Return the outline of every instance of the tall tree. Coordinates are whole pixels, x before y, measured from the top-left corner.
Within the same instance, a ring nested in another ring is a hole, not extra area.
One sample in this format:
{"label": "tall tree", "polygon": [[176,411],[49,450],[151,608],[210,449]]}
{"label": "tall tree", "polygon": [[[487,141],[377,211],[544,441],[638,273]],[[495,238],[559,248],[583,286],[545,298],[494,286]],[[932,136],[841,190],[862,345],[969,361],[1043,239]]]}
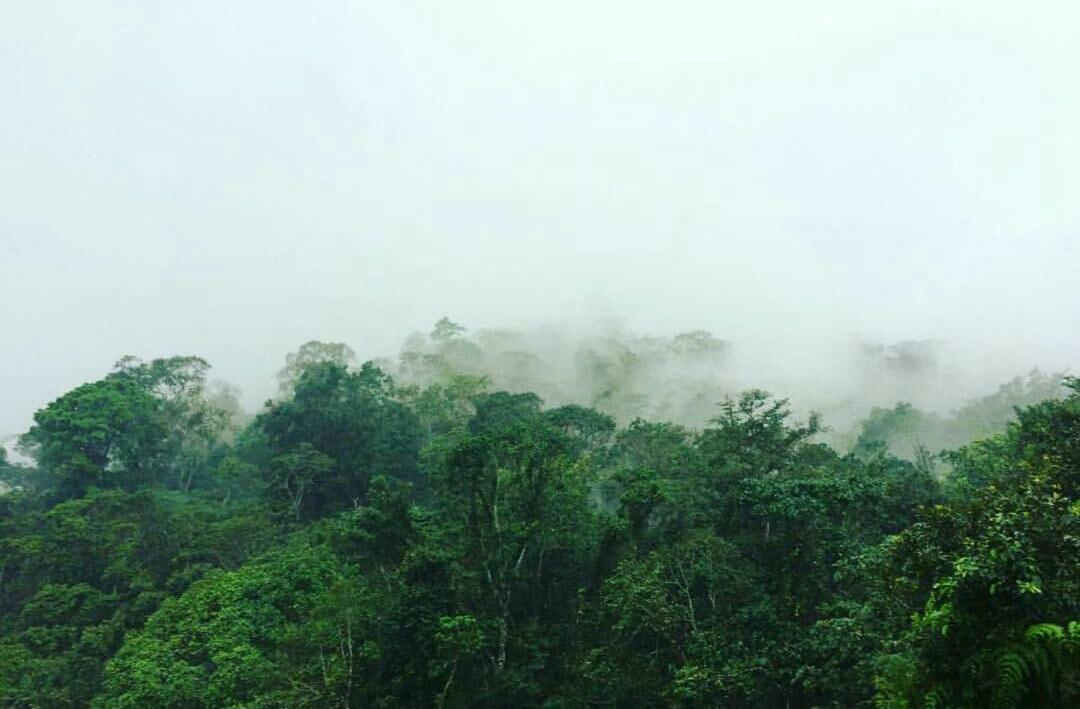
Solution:
{"label": "tall tree", "polygon": [[277,374],[279,386],[278,397],[285,400],[291,396],[295,387],[306,369],[319,364],[330,363],[345,367],[355,367],[358,361],[355,353],[347,344],[339,342],[327,342],[312,340],[303,344],[296,352],[290,353],[286,356],[286,364]]}
{"label": "tall tree", "polygon": [[369,362],[354,372],[342,365],[331,362],[321,362],[306,367],[298,380],[292,399],[272,403],[266,412],[258,416],[254,424],[264,435],[272,457],[291,454],[304,445],[333,460],[333,467],[314,479],[305,495],[310,515],[317,516],[351,507],[365,500],[368,483],[375,475],[385,475],[419,483],[419,452],[423,434],[418,418],[411,410],[397,400],[392,380]]}

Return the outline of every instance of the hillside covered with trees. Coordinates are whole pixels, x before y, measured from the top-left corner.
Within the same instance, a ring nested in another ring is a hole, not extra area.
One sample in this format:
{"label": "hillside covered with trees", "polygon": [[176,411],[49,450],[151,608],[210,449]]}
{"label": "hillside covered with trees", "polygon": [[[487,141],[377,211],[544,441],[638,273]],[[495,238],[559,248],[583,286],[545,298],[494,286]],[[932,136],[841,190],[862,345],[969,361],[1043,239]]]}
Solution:
{"label": "hillside covered with trees", "polygon": [[105,377],[76,387],[40,409],[18,445],[33,465],[0,454],[0,707],[386,707],[783,707],[1074,707],[1080,699],[1080,379],[1034,372],[949,413],[925,411],[900,398],[918,383],[934,346],[918,342],[864,349],[862,375],[899,395],[842,429],[782,393],[731,387],[719,373],[734,346],[705,332],[631,340],[598,339],[573,350],[501,332],[476,335],[444,318],[429,335],[412,337],[397,360],[360,363],[344,344],[309,342],[287,358],[277,394],[253,415],[244,412],[233,389],[208,382],[209,364],[197,357],[121,361]]}

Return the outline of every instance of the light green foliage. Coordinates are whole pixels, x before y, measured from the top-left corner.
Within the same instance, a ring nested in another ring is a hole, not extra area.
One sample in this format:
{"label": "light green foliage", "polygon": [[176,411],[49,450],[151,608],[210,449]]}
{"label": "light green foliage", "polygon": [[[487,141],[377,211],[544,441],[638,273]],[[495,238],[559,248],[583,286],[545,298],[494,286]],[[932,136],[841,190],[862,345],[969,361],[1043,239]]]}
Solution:
{"label": "light green foliage", "polygon": [[150,464],[158,459],[163,451],[168,433],[158,415],[158,402],[151,394],[132,380],[122,377],[111,377],[78,387],[35,414],[35,424],[23,438],[23,444],[34,452],[39,466],[50,472],[62,496],[81,495],[89,486],[130,487],[146,481]]}
{"label": "light green foliage", "polygon": [[33,453],[44,476],[36,478],[59,498],[81,495],[90,487],[120,487],[131,490],[144,485],[159,484],[190,490],[199,476],[206,471],[227,424],[227,416],[204,397],[207,362],[195,357],[177,357],[144,363],[128,356],[118,363],[115,371],[104,379],[77,387],[35,414],[35,425],[22,437],[21,444]]}
{"label": "light green foliage", "polygon": [[[233,572],[214,575],[193,585],[182,597],[168,600],[140,632],[132,635],[109,665],[103,691],[94,705],[104,707],[217,707],[268,704],[268,700],[293,696],[302,702],[294,706],[330,706],[322,703],[339,692],[348,692],[348,670],[338,666],[343,660],[336,651],[327,654],[324,646],[334,642],[335,623],[349,620],[335,615],[343,593],[350,602],[349,593],[339,587],[346,582],[336,574],[332,560],[315,549],[304,549],[302,553],[284,554]],[[325,679],[314,675],[310,663],[317,660],[320,650],[328,664]],[[299,668],[285,667],[286,651],[298,651]],[[352,651],[371,652],[361,637],[354,637]],[[309,632],[297,633],[296,624],[307,623]],[[311,627],[318,617],[319,629]]]}
{"label": "light green foliage", "polygon": [[415,386],[404,388],[401,393],[401,397],[416,413],[429,438],[439,434],[446,434],[456,429],[464,427],[475,412],[473,400],[485,392],[489,384],[486,378],[457,375],[444,384],[435,384],[422,388]]}
{"label": "light green foliage", "polygon": [[466,328],[452,321],[448,317],[443,317],[436,323],[430,336],[433,341],[440,343],[446,343],[460,338],[466,332]]}
{"label": "light green foliage", "polygon": [[1026,378],[1018,377],[999,387],[994,394],[970,402],[946,417],[922,411],[903,401],[890,409],[874,408],[863,422],[852,452],[866,458],[885,451],[905,459],[914,460],[924,451],[932,453],[955,448],[1003,433],[1016,416],[1017,409],[1065,394],[1067,390],[1063,383],[1066,379],[1062,374],[1046,375],[1034,369]]}
{"label": "light green foliage", "polygon": [[494,389],[517,393],[537,393],[544,401],[594,408],[625,423],[639,417],[674,419],[681,423],[704,424],[715,409],[715,403],[733,392],[724,375],[732,345],[705,331],[691,331],[668,338],[638,337],[609,326],[576,338],[553,329],[533,333],[508,330],[483,330],[473,333],[443,317],[429,335],[415,334],[406,341],[396,367],[388,370],[405,383],[422,387],[446,383],[461,375],[485,378]]}

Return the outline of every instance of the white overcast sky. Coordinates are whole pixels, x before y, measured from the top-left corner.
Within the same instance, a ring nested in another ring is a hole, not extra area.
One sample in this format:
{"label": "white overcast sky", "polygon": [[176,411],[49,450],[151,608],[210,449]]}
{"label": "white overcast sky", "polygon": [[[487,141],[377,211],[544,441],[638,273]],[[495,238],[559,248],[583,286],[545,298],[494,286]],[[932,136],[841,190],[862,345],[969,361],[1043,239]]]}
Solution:
{"label": "white overcast sky", "polygon": [[402,337],[445,314],[472,327],[557,321],[603,304],[633,328],[662,334],[702,326],[734,341],[778,332],[808,339],[858,331],[880,340],[931,337],[968,341],[1027,363],[1059,368],[1080,361],[1080,16],[1075,2],[789,1],[384,1],[348,2],[29,0],[0,6],[0,434],[24,429],[35,409],[78,383],[100,377],[120,355],[200,354],[257,402],[287,351],[308,339],[346,340],[363,356],[393,354]]}

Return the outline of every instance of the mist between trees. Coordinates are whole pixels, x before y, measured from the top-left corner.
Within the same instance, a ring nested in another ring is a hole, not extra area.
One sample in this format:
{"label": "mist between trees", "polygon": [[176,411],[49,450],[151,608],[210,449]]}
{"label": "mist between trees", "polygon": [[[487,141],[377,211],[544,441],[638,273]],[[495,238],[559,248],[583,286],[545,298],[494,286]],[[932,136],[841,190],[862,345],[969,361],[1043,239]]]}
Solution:
{"label": "mist between trees", "polygon": [[931,341],[845,344],[813,376],[741,354],[739,345],[701,330],[663,337],[629,335],[619,328],[469,331],[446,318],[405,342],[398,358],[360,363],[348,344],[310,341],[286,358],[275,395],[256,413],[243,411],[237,389],[208,381],[210,365],[199,357],[122,358],[111,373],[73,389],[37,411],[14,456],[0,451],[0,707],[786,707],[1075,706],[1080,697],[1080,507],[1075,499],[1080,463],[1080,380],[1035,370],[967,396],[945,344]]}

